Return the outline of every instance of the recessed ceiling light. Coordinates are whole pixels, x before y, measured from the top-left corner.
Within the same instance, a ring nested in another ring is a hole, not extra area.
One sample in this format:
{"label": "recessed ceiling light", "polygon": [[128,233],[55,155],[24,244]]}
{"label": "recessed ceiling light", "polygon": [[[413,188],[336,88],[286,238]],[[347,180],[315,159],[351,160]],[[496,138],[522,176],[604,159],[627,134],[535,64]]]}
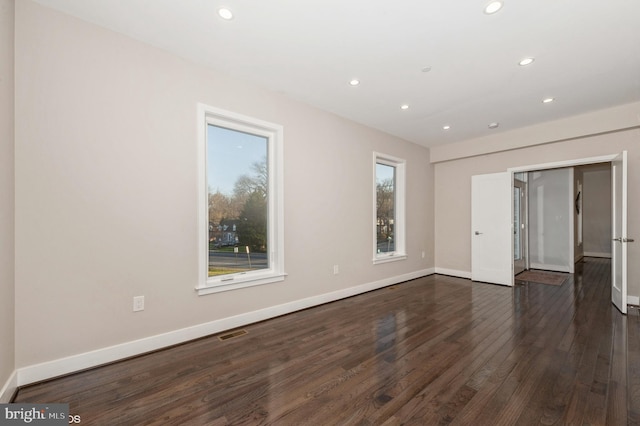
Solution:
{"label": "recessed ceiling light", "polygon": [[452,127],[449,125],[445,125],[441,128],[443,128],[443,130],[448,130]]}
{"label": "recessed ceiling light", "polygon": [[425,73],[430,72],[432,68],[431,66],[425,66],[427,67],[423,67],[421,71]]}
{"label": "recessed ceiling light", "polygon": [[533,63],[535,59],[530,57],[529,58],[525,58],[520,61],[519,64],[521,66],[525,66],[529,65]]}
{"label": "recessed ceiling light", "polygon": [[407,110],[409,107],[410,106],[406,104],[404,104],[399,107],[403,110]]}
{"label": "recessed ceiling light", "polygon": [[546,98],[541,101],[544,103],[550,103],[556,100],[554,99],[556,98],[550,97],[548,98]]}
{"label": "recessed ceiling light", "polygon": [[349,84],[352,86],[356,86],[360,84],[360,81],[357,79],[354,79],[350,80]]}
{"label": "recessed ceiling light", "polygon": [[233,14],[230,9],[226,8],[222,8],[218,9],[218,15],[222,18],[226,20],[230,20],[233,19]]}
{"label": "recessed ceiling light", "polygon": [[489,130],[490,129],[494,129],[498,127],[499,127],[499,123],[497,122],[493,122],[488,125]]}
{"label": "recessed ceiling light", "polygon": [[503,2],[501,1],[492,1],[486,5],[484,11],[485,14],[493,14],[500,10],[503,6]]}

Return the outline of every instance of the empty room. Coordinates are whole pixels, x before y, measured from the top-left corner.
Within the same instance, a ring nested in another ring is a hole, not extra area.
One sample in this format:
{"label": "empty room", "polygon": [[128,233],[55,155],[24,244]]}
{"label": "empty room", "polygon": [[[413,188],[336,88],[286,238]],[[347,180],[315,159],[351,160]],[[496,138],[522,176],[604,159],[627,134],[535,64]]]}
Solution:
{"label": "empty room", "polygon": [[24,424],[32,408],[73,423],[97,425],[356,424],[640,424],[640,250],[640,113],[640,3],[626,0],[540,1],[301,1],[0,0],[0,413],[8,424]]}

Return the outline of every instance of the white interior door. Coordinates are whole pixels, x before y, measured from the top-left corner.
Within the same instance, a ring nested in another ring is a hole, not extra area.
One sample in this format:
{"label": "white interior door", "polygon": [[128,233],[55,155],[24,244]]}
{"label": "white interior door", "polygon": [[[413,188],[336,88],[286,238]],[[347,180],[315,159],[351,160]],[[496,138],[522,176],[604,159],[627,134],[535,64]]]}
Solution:
{"label": "white interior door", "polygon": [[627,244],[634,241],[628,237],[627,232],[627,152],[625,150],[612,161],[612,277],[612,302],[623,314],[627,314]]}
{"label": "white interior door", "polygon": [[472,226],[471,230],[472,262],[472,280],[504,285],[513,286],[512,251],[512,221],[511,217],[512,209],[512,177],[510,172],[497,173],[472,176]]}

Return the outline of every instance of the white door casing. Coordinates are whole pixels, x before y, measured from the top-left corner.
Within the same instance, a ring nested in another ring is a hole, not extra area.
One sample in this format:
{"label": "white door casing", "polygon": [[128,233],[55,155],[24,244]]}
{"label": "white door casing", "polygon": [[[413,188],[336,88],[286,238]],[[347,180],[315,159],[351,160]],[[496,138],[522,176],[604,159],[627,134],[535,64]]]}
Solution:
{"label": "white door casing", "polygon": [[507,172],[472,176],[472,212],[471,235],[472,257],[472,280],[511,286],[513,285],[513,270],[512,221],[511,217],[512,207],[512,174]]}

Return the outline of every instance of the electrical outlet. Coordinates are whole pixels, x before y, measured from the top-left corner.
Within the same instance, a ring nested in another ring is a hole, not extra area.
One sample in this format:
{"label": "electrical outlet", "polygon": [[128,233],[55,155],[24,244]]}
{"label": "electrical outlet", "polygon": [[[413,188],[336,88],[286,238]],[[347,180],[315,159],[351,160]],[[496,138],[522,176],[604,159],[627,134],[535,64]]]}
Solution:
{"label": "electrical outlet", "polygon": [[133,311],[135,312],[144,310],[144,306],[145,302],[144,300],[144,296],[136,296],[134,297],[133,298]]}
{"label": "electrical outlet", "polygon": [[334,275],[337,275],[339,272],[339,265],[333,265],[333,271]]}
{"label": "electrical outlet", "polygon": [[425,251],[422,251],[422,252],[421,256],[423,260],[425,257]]}

